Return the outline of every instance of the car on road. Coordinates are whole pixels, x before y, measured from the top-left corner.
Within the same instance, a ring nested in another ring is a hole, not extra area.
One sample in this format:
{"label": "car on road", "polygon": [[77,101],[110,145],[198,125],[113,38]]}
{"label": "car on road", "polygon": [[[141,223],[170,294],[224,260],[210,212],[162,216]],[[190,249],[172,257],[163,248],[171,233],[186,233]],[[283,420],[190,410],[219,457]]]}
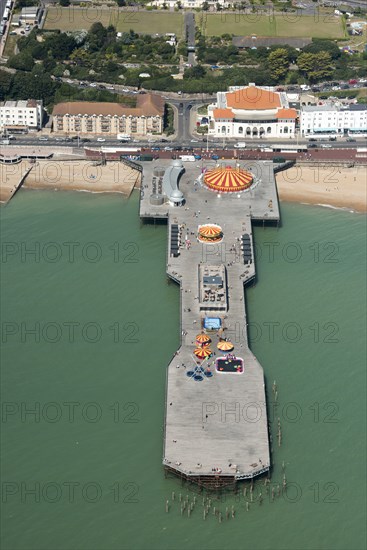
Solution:
{"label": "car on road", "polygon": [[113,87],[115,86],[106,86],[106,89],[109,90],[113,90],[113,92],[115,88]]}
{"label": "car on road", "polygon": [[44,136],[42,136],[37,139],[40,141],[48,141],[48,137]]}
{"label": "car on road", "polygon": [[164,139],[159,140],[163,143],[167,143],[170,141],[168,140],[163,138]]}
{"label": "car on road", "polygon": [[99,87],[97,88],[102,89],[106,89],[106,86],[105,86],[101,84],[97,86]]}
{"label": "car on road", "polygon": [[92,87],[97,87],[97,84],[95,83],[89,83],[89,86]]}
{"label": "car on road", "polygon": [[174,149],[172,147],[166,146],[165,148],[164,146],[164,151],[171,151]]}
{"label": "car on road", "polygon": [[90,142],[91,140],[87,138],[83,138],[79,141],[85,142],[83,143]]}
{"label": "car on road", "polygon": [[346,141],[349,142],[356,142],[356,139],[352,138],[347,138]]}
{"label": "car on road", "polygon": [[153,151],[160,151],[160,147],[159,146],[155,146],[150,149]]}
{"label": "car on road", "polygon": [[315,142],[318,140],[315,138],[309,138],[308,141],[311,142]]}
{"label": "car on road", "polygon": [[65,140],[65,138],[61,137],[57,137],[56,136],[55,141],[62,142],[66,141]]}
{"label": "car on road", "polygon": [[321,144],[321,148],[332,148],[332,145],[328,144]]}
{"label": "car on road", "polygon": [[105,142],[106,141],[105,138],[99,137],[98,139],[97,137],[97,142]]}
{"label": "car on road", "polygon": [[306,147],[311,148],[316,148],[317,146],[317,144],[313,143],[310,144]]}
{"label": "car on road", "polygon": [[191,143],[199,143],[199,141],[195,139],[191,139]]}

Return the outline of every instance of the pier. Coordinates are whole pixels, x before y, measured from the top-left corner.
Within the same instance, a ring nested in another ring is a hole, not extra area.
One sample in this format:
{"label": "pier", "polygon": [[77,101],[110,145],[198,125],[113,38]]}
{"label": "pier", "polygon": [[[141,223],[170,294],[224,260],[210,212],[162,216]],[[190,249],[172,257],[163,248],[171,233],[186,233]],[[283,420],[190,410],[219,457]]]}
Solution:
{"label": "pier", "polygon": [[[279,212],[273,163],[250,161],[236,165],[233,161],[217,167],[234,171],[247,170],[254,178],[252,185],[242,192],[216,192],[204,184],[205,170],[215,169],[214,161],[181,163],[176,161],[177,186],[171,183],[172,197],[164,194],[164,175],[172,173],[172,161],[160,161],[144,164],[140,203],[140,217],[147,220],[151,218],[168,219],[167,275],[180,285],[180,346],[167,368],[163,463],[165,470],[204,487],[218,488],[235,485],[238,480],[255,478],[270,469],[270,458],[264,375],[262,366],[249,348],[244,289],[247,284],[255,279],[255,262],[252,221],[279,223]],[[218,368],[218,357],[227,357],[217,348],[218,342],[230,341],[234,347],[231,357],[242,361],[244,371],[224,372]],[[198,239],[199,227],[214,223],[221,228],[223,237],[217,242],[202,242]],[[210,341],[211,357],[201,360],[195,356],[196,336],[203,333]],[[216,318],[217,327],[209,326]]]}

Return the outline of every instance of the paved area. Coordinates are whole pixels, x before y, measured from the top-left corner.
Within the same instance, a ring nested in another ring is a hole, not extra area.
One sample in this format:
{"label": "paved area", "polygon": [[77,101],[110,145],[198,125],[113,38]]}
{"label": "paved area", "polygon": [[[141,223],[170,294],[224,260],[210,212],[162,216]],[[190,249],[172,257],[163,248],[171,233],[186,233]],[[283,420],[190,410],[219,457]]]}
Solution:
{"label": "paved area", "polygon": [[[219,195],[194,182],[206,164],[214,168],[215,162],[185,163],[185,171],[178,186],[187,200],[182,207],[150,205],[151,184],[154,167],[164,168],[169,162],[161,160],[152,163],[144,163],[140,210],[141,217],[168,218],[169,234],[167,256],[167,274],[180,284],[181,302],[181,346],[169,364],[167,376],[165,434],[163,464],[187,477],[208,476],[241,479],[253,477],[270,468],[270,460],[263,369],[248,347],[246,311],[244,297],[244,285],[256,276],[254,263],[245,265],[241,248],[241,235],[248,233],[253,250],[251,219],[279,221],[278,203],[272,163],[251,161],[243,166],[253,172],[257,180],[252,190],[238,194]],[[228,308],[226,312],[202,311],[199,304],[199,265],[223,265],[226,271]],[[205,316],[222,318],[222,331],[207,332],[212,341],[210,346],[215,355],[202,363],[204,370],[210,369],[212,376],[197,382],[186,374],[201,363],[193,354],[196,335],[201,332]],[[234,354],[244,360],[244,372],[240,374],[216,372],[214,362],[220,353],[216,345],[222,337],[229,339],[234,343]],[[197,240],[198,225],[214,222],[222,227],[224,238],[219,244],[203,244]],[[181,228],[180,256],[174,258],[170,253],[170,236],[173,223]]]}

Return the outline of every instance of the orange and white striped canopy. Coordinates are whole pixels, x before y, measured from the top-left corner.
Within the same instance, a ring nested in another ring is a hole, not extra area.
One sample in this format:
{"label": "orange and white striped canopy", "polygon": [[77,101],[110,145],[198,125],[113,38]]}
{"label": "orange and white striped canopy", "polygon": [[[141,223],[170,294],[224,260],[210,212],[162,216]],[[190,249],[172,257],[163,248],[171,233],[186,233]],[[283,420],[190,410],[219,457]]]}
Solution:
{"label": "orange and white striped canopy", "polygon": [[237,192],[242,191],[250,187],[253,182],[253,177],[251,173],[242,169],[229,166],[224,167],[222,166],[207,171],[204,176],[204,182],[208,188],[218,192]]}
{"label": "orange and white striped canopy", "polygon": [[221,341],[217,344],[217,348],[222,351],[230,351],[234,349],[234,345],[231,342],[227,341]]}
{"label": "orange and white striped canopy", "polygon": [[209,357],[212,353],[211,349],[207,346],[206,346],[202,348],[197,348],[194,350],[194,354],[200,359],[205,359]]}
{"label": "orange and white striped canopy", "polygon": [[205,224],[207,225],[200,226],[199,229],[199,235],[206,237],[219,237],[222,233],[222,228],[216,225]]}
{"label": "orange and white striped canopy", "polygon": [[209,336],[203,333],[196,335],[196,342],[199,344],[206,344],[210,342],[211,340]]}

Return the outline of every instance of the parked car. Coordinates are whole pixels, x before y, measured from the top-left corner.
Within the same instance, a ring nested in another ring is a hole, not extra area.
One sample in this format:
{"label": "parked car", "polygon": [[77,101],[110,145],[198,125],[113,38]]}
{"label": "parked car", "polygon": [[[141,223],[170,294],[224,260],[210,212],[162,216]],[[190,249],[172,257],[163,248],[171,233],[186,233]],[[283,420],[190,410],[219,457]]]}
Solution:
{"label": "parked car", "polygon": [[160,147],[159,146],[155,146],[150,149],[153,151],[160,151]]}
{"label": "parked car", "polygon": [[214,154],[211,156],[212,161],[213,160],[218,160],[219,158],[219,156]]}
{"label": "parked car", "polygon": [[89,86],[92,87],[97,87],[97,84],[95,83],[89,83]]}
{"label": "parked car", "polygon": [[346,141],[349,142],[356,142],[356,139],[352,138],[347,138]]}
{"label": "parked car", "polygon": [[333,147],[329,144],[321,144],[321,148],[330,148]]}

